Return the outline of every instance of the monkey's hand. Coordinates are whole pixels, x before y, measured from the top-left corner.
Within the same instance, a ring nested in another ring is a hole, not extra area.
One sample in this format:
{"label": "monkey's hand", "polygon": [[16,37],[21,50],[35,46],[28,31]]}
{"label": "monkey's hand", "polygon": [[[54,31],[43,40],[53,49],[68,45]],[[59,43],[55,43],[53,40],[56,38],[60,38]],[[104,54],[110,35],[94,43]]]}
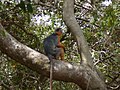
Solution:
{"label": "monkey's hand", "polygon": [[58,44],[57,47],[65,49],[64,48],[66,47],[62,44]]}
{"label": "monkey's hand", "polygon": [[59,48],[63,48],[65,53],[65,46],[62,44],[58,44],[57,47]]}

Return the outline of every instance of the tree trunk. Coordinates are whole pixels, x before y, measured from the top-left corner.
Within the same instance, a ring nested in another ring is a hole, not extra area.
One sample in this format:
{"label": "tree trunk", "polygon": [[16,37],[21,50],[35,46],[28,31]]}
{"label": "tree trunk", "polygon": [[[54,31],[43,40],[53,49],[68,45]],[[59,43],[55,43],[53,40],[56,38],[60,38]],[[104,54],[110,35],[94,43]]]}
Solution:
{"label": "tree trunk", "polygon": [[74,0],[65,0],[64,4],[63,13],[63,19],[71,32],[73,34],[77,41],[79,52],[81,56],[82,62],[84,64],[89,65],[92,69],[93,64],[90,52],[89,53],[89,49],[86,41],[81,29],[80,28],[80,27],[75,18],[74,13]]}
{"label": "tree trunk", "polygon": [[79,53],[81,57],[82,61],[81,64],[87,67],[88,69],[89,67],[92,71],[96,72],[95,76],[96,74],[96,79],[94,84],[92,84],[92,89],[89,87],[91,85],[88,85],[90,81],[92,83],[93,81],[91,80],[95,79],[95,78],[91,79],[91,75],[89,79],[87,79],[88,81],[87,88],[89,88],[91,90],[95,90],[98,88],[95,88],[95,86],[97,83],[98,81],[99,83],[98,90],[106,90],[105,84],[104,83],[99,76],[96,71],[96,67],[95,69],[94,66],[91,55],[89,51],[89,48],[86,41],[82,31],[78,23],[77,22],[76,18],[75,20],[74,9],[74,0],[65,0],[64,2],[63,15],[63,19],[65,22],[65,23],[69,29],[76,39],[76,40],[78,44]]}

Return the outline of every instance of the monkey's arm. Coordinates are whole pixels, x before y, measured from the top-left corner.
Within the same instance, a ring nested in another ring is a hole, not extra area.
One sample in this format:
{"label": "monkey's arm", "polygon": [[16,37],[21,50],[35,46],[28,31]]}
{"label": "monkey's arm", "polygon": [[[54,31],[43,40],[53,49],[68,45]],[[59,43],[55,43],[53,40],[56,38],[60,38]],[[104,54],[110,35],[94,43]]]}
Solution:
{"label": "monkey's arm", "polygon": [[57,47],[64,48],[66,47],[64,45],[60,43],[60,44],[57,45]]}
{"label": "monkey's arm", "polygon": [[61,45],[60,38],[58,35],[58,42],[57,47],[63,48],[64,50],[65,47],[62,43]]}

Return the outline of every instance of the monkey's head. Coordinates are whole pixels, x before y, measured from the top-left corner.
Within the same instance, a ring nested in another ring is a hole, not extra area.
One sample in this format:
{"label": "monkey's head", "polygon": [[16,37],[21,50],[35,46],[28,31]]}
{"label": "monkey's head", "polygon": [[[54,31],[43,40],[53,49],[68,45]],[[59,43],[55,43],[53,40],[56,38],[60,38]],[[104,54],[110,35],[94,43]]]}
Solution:
{"label": "monkey's head", "polygon": [[59,36],[61,36],[63,32],[62,33],[62,28],[57,28],[56,30],[55,28],[55,33]]}

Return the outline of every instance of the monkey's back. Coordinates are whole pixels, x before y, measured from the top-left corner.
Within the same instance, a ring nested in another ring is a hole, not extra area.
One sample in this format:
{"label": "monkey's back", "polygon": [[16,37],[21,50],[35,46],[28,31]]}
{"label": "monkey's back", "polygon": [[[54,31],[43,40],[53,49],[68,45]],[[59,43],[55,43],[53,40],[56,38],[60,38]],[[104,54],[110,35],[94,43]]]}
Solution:
{"label": "monkey's back", "polygon": [[49,54],[53,55],[57,52],[54,50],[56,50],[58,43],[58,38],[56,34],[54,34],[56,33],[52,34],[46,38],[45,38],[43,42],[44,48],[46,55],[50,55]]}

